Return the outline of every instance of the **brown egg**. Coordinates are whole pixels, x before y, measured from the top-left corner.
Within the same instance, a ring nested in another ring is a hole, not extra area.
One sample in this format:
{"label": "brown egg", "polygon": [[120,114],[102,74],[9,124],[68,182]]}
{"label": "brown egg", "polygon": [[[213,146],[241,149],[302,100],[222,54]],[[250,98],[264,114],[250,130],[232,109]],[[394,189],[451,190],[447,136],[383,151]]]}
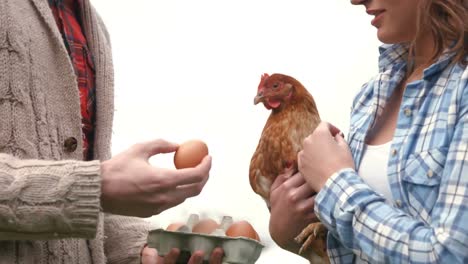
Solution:
{"label": "brown egg", "polygon": [[226,235],[230,237],[245,237],[253,239],[260,241],[258,234],[250,223],[246,221],[237,221],[230,225],[228,229],[226,231]]}
{"label": "brown egg", "polygon": [[180,228],[184,226],[185,224],[181,222],[175,222],[170,224],[169,224],[166,229],[168,231],[176,231]]}
{"label": "brown egg", "polygon": [[179,147],[174,155],[174,164],[177,169],[196,167],[208,153],[208,147],[203,141],[199,140],[189,140],[179,145]]}
{"label": "brown egg", "polygon": [[193,233],[197,233],[210,234],[219,227],[219,224],[215,221],[213,219],[207,218],[208,219],[203,219],[193,226],[192,231]]}

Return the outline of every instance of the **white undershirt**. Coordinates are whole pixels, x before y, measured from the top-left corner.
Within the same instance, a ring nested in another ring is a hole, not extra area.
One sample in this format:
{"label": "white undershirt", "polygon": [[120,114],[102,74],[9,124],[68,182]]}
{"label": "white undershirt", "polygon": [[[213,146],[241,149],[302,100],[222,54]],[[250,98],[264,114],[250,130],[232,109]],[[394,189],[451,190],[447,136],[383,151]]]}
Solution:
{"label": "white undershirt", "polygon": [[[387,202],[391,203],[393,200],[387,175],[387,170],[389,155],[390,153],[391,141],[381,145],[365,145],[361,162],[358,170],[358,174],[374,191],[383,195],[387,201]],[[369,263],[369,262],[362,260],[360,256],[357,256],[355,263],[360,264]]]}
{"label": "white undershirt", "polygon": [[392,202],[393,200],[387,175],[387,169],[390,150],[392,140],[386,143],[379,145],[365,145],[361,162],[358,171],[358,175],[376,192],[381,194],[385,197],[388,202]]}

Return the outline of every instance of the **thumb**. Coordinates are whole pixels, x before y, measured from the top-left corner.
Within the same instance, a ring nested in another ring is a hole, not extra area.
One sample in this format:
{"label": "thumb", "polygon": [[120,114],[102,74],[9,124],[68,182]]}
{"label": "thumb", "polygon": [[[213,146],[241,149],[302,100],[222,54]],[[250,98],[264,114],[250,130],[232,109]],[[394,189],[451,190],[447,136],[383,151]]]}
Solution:
{"label": "thumb", "polygon": [[157,260],[158,258],[158,254],[156,249],[154,248],[145,247],[142,252],[141,261],[142,264],[158,264]]}
{"label": "thumb", "polygon": [[327,122],[324,122],[326,127],[327,127],[328,131],[330,132],[332,136],[336,136],[337,135],[342,134],[342,133],[339,128],[338,128],[332,124]]}
{"label": "thumb", "polygon": [[148,158],[154,155],[162,153],[169,153],[174,152],[178,149],[179,145],[175,143],[171,142],[161,139],[156,139],[158,140],[149,141],[142,143],[141,142],[141,147],[140,152]]}
{"label": "thumb", "polygon": [[348,145],[342,133],[337,133],[339,134],[336,134],[334,138],[335,138],[335,140],[339,146]]}

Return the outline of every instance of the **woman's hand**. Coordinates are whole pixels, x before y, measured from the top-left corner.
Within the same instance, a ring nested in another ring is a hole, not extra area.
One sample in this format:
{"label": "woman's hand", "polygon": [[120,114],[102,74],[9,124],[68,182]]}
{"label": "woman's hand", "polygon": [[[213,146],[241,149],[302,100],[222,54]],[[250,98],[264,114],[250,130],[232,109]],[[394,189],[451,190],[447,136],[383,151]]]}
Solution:
{"label": "woman's hand", "polygon": [[177,151],[178,145],[161,139],[153,141],[137,144],[107,161],[101,162],[101,176],[102,180],[101,187],[102,191],[101,202],[104,211],[115,214],[143,217],[147,217],[158,214],[167,209],[175,206],[185,201],[185,199],[198,195],[202,190],[208,179],[211,166],[211,158],[208,154],[197,167],[177,170],[154,167],[149,163],[149,159],[153,156],[162,153],[169,153]]}
{"label": "woman's hand", "polygon": [[314,132],[305,139],[303,143],[303,150],[299,152],[298,157],[299,170],[302,174],[307,182],[312,188],[314,191],[319,192],[331,175],[336,172],[342,169],[347,168],[355,169],[353,159],[350,150],[339,129],[326,122],[321,122]]}
{"label": "woman's hand", "polygon": [[[180,250],[175,248],[173,249],[167,254],[163,257],[159,256],[156,249],[147,247],[145,247],[142,252],[142,264],[175,264],[180,254]],[[215,248],[212,253],[210,257],[209,264],[221,264],[224,252],[221,248]],[[204,253],[203,251],[195,251],[192,255],[187,264],[203,264]]]}
{"label": "woman's hand", "polygon": [[271,212],[269,226],[269,231],[272,238],[281,248],[297,254],[300,247],[293,239],[310,223],[318,221],[314,213],[314,198],[315,193],[305,181],[300,173],[291,175],[293,171],[289,170],[278,176],[272,186],[270,192],[270,207]]}

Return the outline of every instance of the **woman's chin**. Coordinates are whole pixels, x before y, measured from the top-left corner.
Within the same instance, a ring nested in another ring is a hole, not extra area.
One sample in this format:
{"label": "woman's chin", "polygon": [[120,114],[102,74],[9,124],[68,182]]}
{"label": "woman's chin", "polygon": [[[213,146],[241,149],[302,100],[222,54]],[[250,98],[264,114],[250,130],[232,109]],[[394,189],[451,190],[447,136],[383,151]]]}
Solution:
{"label": "woman's chin", "polygon": [[396,43],[392,37],[385,33],[382,29],[378,29],[377,33],[377,37],[379,41],[385,44],[394,44]]}
{"label": "woman's chin", "polygon": [[410,41],[410,40],[402,36],[398,36],[397,34],[392,34],[386,31],[383,28],[379,28],[377,32],[377,37],[379,41],[385,44],[393,44],[406,43]]}

